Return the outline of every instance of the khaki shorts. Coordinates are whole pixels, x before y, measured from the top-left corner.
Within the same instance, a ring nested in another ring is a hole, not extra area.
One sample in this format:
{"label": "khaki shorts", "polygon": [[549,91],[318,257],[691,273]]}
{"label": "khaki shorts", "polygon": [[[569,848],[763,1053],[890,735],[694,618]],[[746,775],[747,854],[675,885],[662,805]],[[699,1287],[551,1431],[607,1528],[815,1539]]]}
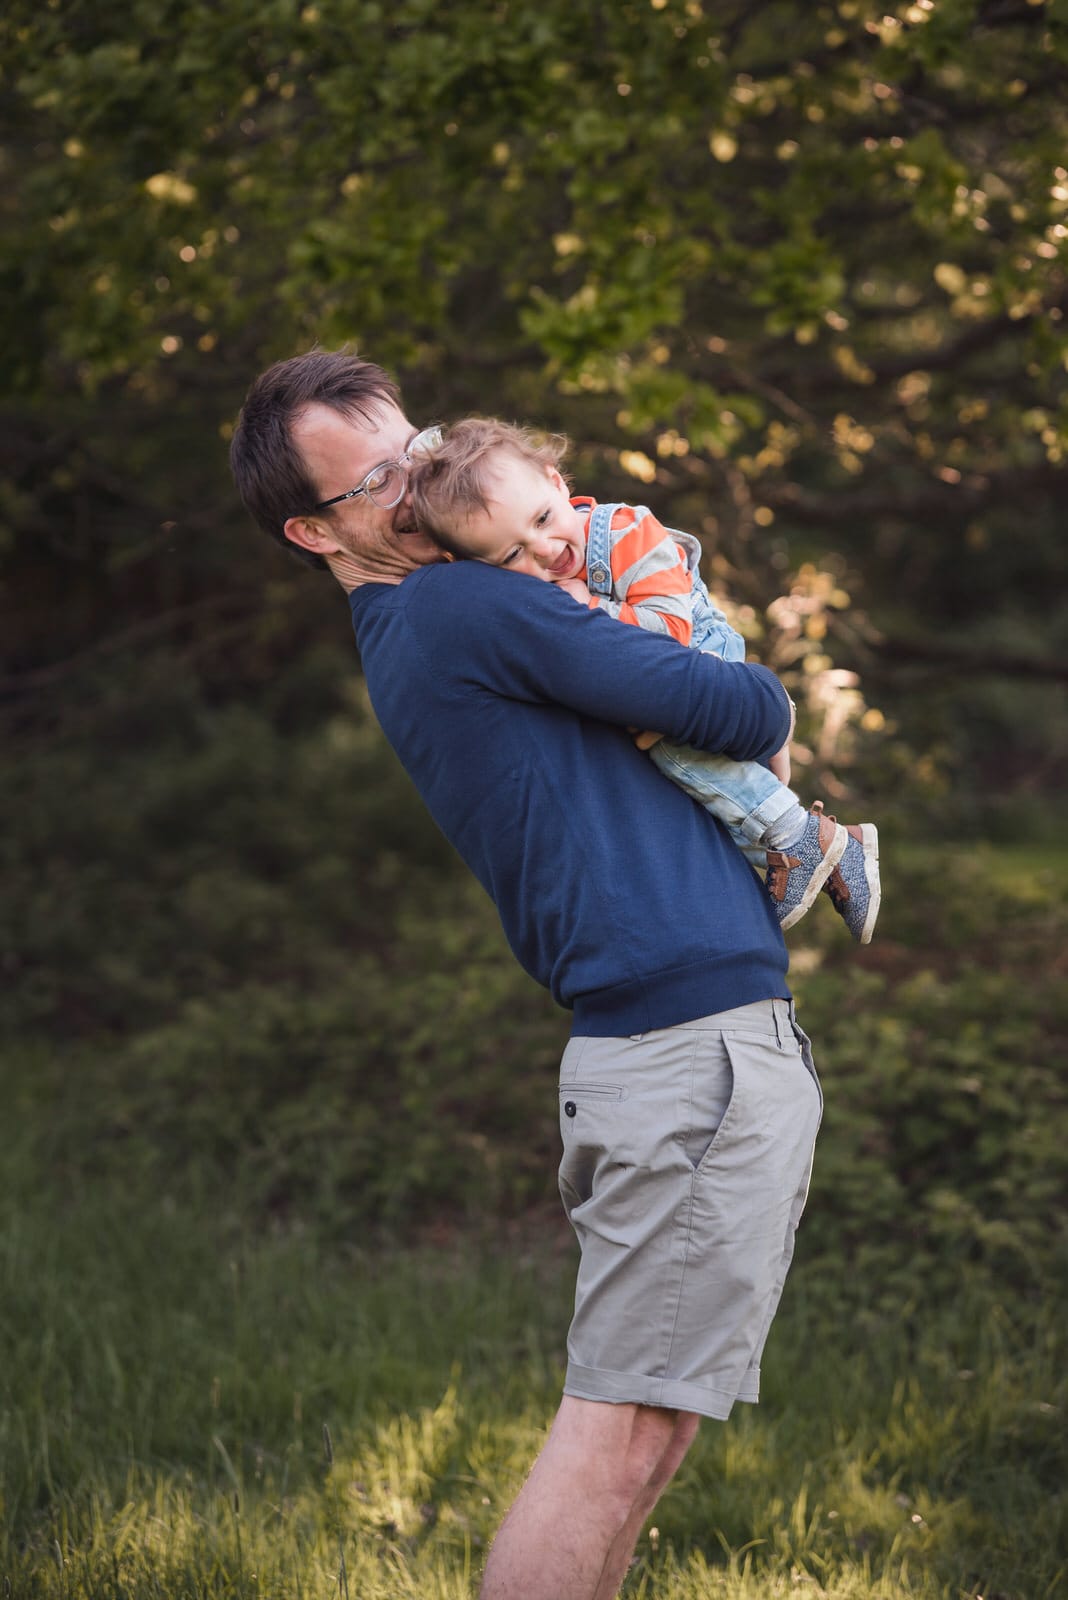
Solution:
{"label": "khaki shorts", "polygon": [[574,1317],[569,1333],[565,1394],[589,1400],[662,1406],[725,1419],[736,1400],[757,1401],[761,1353],[782,1291],[806,1194],[823,1102],[808,1041],[794,1020],[792,1002],[767,1000],[632,1038],[574,1037],[560,1063],[560,1121],[564,1150],[559,1173],[561,1196],[581,1248]]}

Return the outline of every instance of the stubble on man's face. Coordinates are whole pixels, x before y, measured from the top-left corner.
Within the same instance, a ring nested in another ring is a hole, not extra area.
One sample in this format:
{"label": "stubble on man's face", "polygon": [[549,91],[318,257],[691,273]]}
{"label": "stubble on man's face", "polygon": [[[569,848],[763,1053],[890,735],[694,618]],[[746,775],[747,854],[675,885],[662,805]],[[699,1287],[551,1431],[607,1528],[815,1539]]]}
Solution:
{"label": "stubble on man's face", "polygon": [[[374,467],[401,457],[416,430],[398,407],[386,402],[367,419],[350,418],[319,404],[310,405],[294,427],[294,440],[304,456],[312,481],[325,499],[355,488]],[[331,537],[356,560],[382,565],[393,576],[399,566],[411,570],[444,558],[438,546],[418,529],[407,492],[395,508],[377,507],[365,493],[337,506],[330,520]]]}

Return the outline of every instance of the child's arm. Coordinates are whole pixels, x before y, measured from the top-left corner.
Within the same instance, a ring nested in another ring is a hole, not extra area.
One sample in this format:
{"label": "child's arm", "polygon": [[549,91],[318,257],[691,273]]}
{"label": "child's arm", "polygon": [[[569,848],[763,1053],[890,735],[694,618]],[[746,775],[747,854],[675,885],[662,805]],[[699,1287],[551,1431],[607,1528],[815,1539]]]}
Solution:
{"label": "child's arm", "polygon": [[782,784],[789,787],[791,779],[791,761],[789,741],[776,754],[769,759],[768,765],[771,772]]}
{"label": "child's arm", "polygon": [[587,585],[584,581],[578,578],[557,581],[556,587],[567,593],[574,599],[587,607],[591,606],[593,598]]}
{"label": "child's arm", "polygon": [[611,559],[612,571],[612,597],[594,596],[589,603],[620,620],[668,636],[688,646],[692,633],[692,596],[690,575],[685,559],[671,534],[646,507],[627,508],[616,513],[613,523]]}

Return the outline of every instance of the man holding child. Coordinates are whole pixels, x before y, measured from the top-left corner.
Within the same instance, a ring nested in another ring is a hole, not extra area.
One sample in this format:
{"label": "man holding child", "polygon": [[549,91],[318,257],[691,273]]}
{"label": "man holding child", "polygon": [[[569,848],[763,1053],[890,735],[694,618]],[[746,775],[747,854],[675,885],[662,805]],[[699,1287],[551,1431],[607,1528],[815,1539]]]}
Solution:
{"label": "man holding child", "polygon": [[736,1400],[757,1401],[760,1356],[783,1286],[810,1171],[822,1103],[807,1040],[795,1022],[780,924],[766,889],[719,821],[661,775],[627,730],[656,729],[681,745],[764,763],[787,743],[793,720],[788,696],[766,668],[703,653],[576,601],[558,585],[478,560],[450,561],[415,522],[407,486],[411,465],[440,441],[407,421],[395,386],[382,370],[348,353],[314,351],[272,367],[253,384],[233,440],[232,465],[244,503],[266,532],[332,573],[347,592],[371,701],[383,729],[439,826],[493,897],[515,956],[574,1016],[560,1074],[561,1195],[582,1248],[563,1399],[544,1448],[497,1535],[483,1575],[482,1600],[611,1600],[621,1585],[642,1525],[685,1455],[703,1415],[725,1420]]}

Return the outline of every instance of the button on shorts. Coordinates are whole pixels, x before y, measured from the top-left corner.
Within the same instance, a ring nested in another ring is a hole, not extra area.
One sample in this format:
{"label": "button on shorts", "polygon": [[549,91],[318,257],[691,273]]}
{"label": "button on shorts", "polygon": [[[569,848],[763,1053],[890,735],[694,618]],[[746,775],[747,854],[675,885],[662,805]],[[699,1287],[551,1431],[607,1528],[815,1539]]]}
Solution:
{"label": "button on shorts", "polygon": [[783,1288],[807,1191],[822,1102],[808,1039],[796,1024],[791,1001],[767,1000],[632,1038],[572,1037],[560,1065],[560,1120],[563,1146],[558,1185],[581,1249],[564,1393],[589,1400],[662,1406],[726,1419],[735,1401],[758,1400],[761,1353]]}

